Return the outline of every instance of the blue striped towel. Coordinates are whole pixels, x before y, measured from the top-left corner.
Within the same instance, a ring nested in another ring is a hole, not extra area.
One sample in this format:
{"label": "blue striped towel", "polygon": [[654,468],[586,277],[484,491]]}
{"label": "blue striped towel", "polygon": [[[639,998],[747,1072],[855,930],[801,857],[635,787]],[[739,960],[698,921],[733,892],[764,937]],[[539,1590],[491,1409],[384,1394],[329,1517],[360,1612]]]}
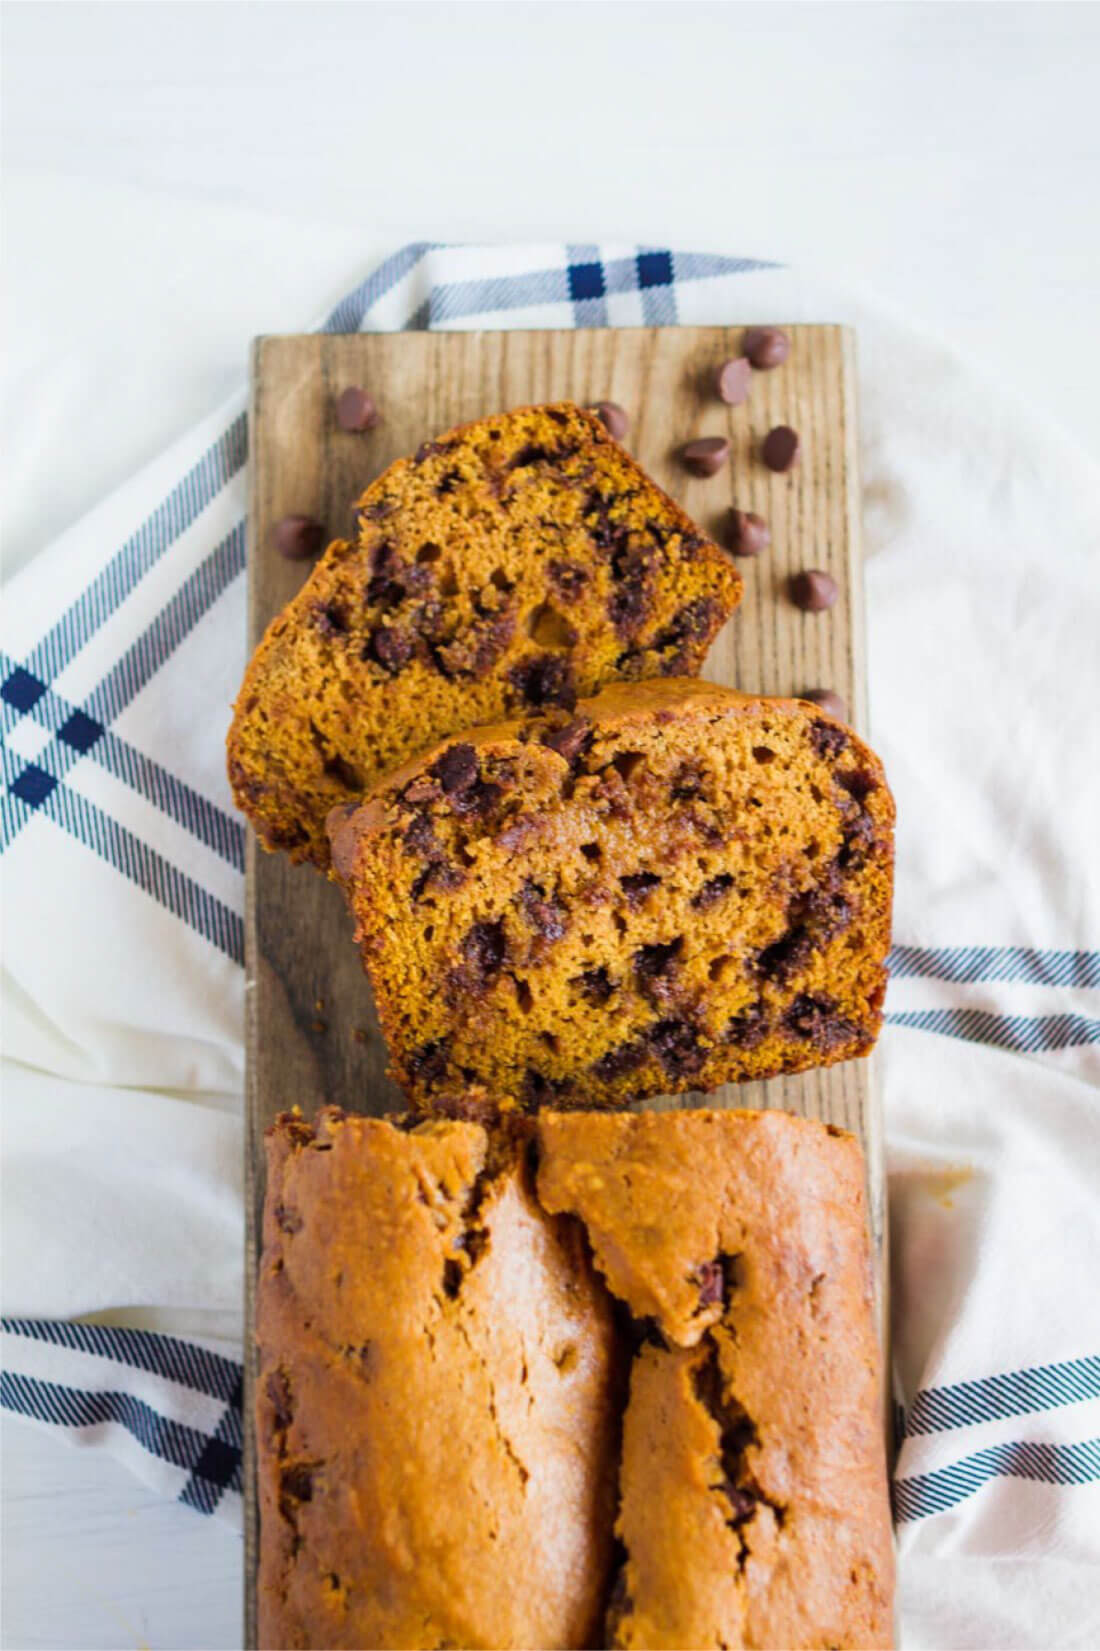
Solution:
{"label": "blue striped towel", "polygon": [[[911,332],[871,301],[753,260],[616,246],[415,247],[394,254],[319,324],[325,331],[843,319],[859,326],[873,728],[899,798],[897,938],[882,1050],[891,1184],[903,1607],[921,1621],[921,1565],[946,1555],[1100,1563],[1100,1346],[1095,1281],[1099,1273],[1100,900],[1096,876],[1097,768],[1089,730],[1098,681],[1100,492],[1092,463],[932,342]],[[243,660],[245,423],[243,393],[34,560],[7,588],[0,667],[4,786],[2,823],[8,929],[5,1003],[6,1305],[3,1404],[82,1443],[106,1443],[167,1493],[204,1512],[239,1517],[243,826],[226,795],[221,743]]]}

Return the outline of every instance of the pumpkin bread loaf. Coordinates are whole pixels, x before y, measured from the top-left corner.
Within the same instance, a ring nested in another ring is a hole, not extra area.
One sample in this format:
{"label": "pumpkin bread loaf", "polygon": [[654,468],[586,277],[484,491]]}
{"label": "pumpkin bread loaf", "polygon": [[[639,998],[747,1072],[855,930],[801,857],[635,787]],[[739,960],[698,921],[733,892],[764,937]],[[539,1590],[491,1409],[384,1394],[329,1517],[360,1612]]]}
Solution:
{"label": "pumpkin bread loaf", "polygon": [[228,739],[228,772],[234,795],[266,846],[327,866],[326,813],[334,806],[366,791],[387,771],[456,730],[545,706],[569,706],[611,679],[698,673],[712,638],[739,600],[742,582],[732,563],[607,433],[596,416],[565,403],[514,411],[453,430],[389,467],[358,500],[356,539],[332,543],[297,596],[271,624],[245,674]]}
{"label": "pumpkin bread loaf", "polygon": [[549,1114],[490,1129],[471,1122],[361,1119],[328,1108],[313,1126],[286,1114],[268,1136],[269,1174],[257,1307],[259,1370],[255,1393],[260,1501],[259,1640],[261,1647],[881,1647],[889,1644],[892,1567],[878,1349],[872,1324],[860,1150],[844,1132],[778,1113]]}
{"label": "pumpkin bread loaf", "polygon": [[258,1372],[255,1390],[261,1535],[258,1583],[259,1644],[263,1648],[565,1647],[598,1645],[612,1548],[621,1386],[610,1299],[590,1264],[579,1223],[546,1215],[537,1202],[523,1141],[464,1122],[432,1121],[406,1132],[389,1123],[328,1110],[312,1126],[289,1114],[269,1133],[267,1193],[257,1299]]}
{"label": "pumpkin bread loaf", "polygon": [[853,1136],[827,1125],[772,1111],[681,1111],[637,1114],[577,1113],[540,1115],[538,1197],[546,1210],[580,1217],[598,1269],[644,1335],[635,1353],[623,1426],[616,1530],[623,1562],[610,1587],[605,1645],[624,1648],[741,1647],[884,1647],[892,1642],[893,1557],[886,1466],[881,1360],[872,1311],[862,1155]]}
{"label": "pumpkin bread loaf", "polygon": [[702,682],[669,680],[617,686],[568,712],[471,732],[393,773],[363,804],[335,811],[330,821],[335,873],[346,888],[396,1078],[412,1101],[424,1108],[472,1083],[523,1104],[611,1104],[822,1065],[868,1053],[880,1027],[892,895],[893,806],[879,760],[851,731],[806,702],[757,699]]}

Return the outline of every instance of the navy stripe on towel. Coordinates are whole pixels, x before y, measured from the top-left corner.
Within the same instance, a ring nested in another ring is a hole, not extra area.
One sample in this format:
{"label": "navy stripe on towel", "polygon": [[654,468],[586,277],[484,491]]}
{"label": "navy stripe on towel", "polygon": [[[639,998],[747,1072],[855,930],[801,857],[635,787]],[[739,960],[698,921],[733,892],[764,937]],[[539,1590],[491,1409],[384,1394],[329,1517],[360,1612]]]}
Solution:
{"label": "navy stripe on towel", "polygon": [[945,1008],[887,1013],[885,1018],[888,1024],[909,1027],[1022,1053],[1032,1053],[1100,1043],[1100,1022],[1074,1013],[1037,1017],[1012,1016],[977,1010]]}
{"label": "navy stripe on towel", "polygon": [[1100,1356],[1085,1357],[919,1391],[903,1418],[902,1437],[928,1435],[1013,1415],[1032,1414],[1100,1397]]}
{"label": "navy stripe on towel", "polygon": [[6,1333],[87,1353],[166,1378],[212,1398],[229,1402],[240,1389],[242,1371],[240,1363],[190,1342],[155,1332],[69,1321],[2,1318],[0,1328]]}
{"label": "navy stripe on towel", "polygon": [[[0,1372],[0,1402],[9,1410],[37,1420],[75,1429],[102,1427],[111,1424],[123,1426],[149,1454],[194,1474],[198,1472],[211,1436],[163,1416],[142,1401],[123,1391],[87,1391],[6,1371]],[[226,1443],[211,1470],[221,1491],[227,1487],[240,1490],[242,1484],[240,1447]]]}
{"label": "navy stripe on towel", "polygon": [[1009,981],[1046,986],[1088,988],[1100,987],[1100,951],[1050,950],[1020,947],[964,947],[930,948],[911,946],[894,946],[889,961],[890,973],[897,978],[928,978],[955,983]]}
{"label": "navy stripe on towel", "polygon": [[895,1517],[899,1523],[914,1521],[944,1511],[969,1498],[990,1481],[1003,1476],[1053,1485],[1079,1485],[1100,1480],[1100,1438],[1072,1444],[1014,1442],[991,1446],[945,1468],[895,1481],[894,1491]]}

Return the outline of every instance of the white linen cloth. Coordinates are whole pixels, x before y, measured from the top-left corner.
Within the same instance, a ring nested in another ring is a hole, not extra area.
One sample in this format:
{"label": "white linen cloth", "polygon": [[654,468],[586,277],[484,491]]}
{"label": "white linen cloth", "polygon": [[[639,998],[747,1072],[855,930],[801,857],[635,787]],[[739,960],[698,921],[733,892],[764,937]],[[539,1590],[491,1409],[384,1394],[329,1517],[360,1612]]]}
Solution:
{"label": "white linen cloth", "polygon": [[[1085,1646],[1100,1642],[1100,1208],[1100,1076],[1097,702],[1100,698],[1100,474],[1066,437],[865,294],[837,289],[821,276],[656,249],[545,246],[402,249],[323,323],[332,330],[840,319],[858,327],[873,742],[885,760],[899,809],[896,940],[882,1049],[892,1213],[894,1370],[905,1419],[896,1480],[904,1643],[914,1646]],[[4,602],[0,695],[4,735],[4,1279],[6,1404],[124,1452],[145,1476],[202,1509],[236,1515],[240,1398],[233,1388],[241,1290],[242,839],[223,776],[222,740],[244,657],[243,393],[112,497],[9,583]],[[126,1333],[40,1322],[91,1314],[138,1327]]]}

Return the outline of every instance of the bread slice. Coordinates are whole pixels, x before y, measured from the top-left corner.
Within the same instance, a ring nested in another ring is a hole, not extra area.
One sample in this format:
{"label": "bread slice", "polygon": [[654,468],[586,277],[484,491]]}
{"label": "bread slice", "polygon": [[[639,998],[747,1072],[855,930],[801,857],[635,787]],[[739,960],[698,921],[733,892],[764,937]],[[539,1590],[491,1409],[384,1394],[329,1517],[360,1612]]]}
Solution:
{"label": "bread slice", "polygon": [[879,760],[849,729],[804,701],[756,699],[711,684],[678,679],[615,686],[575,710],[473,731],[392,774],[362,805],[335,810],[329,824],[335,873],[346,890],[397,1080],[415,1103],[427,1108],[473,1084],[535,1107],[546,1103],[605,1105],[827,1064],[868,1053],[880,1028],[891,913],[894,809]]}
{"label": "bread slice", "polygon": [[228,738],[228,772],[234,796],[267,847],[327,866],[326,814],[333,806],[365,792],[387,771],[456,730],[547,706],[568,706],[612,679],[698,673],[710,642],[741,596],[741,580],[731,561],[609,436],[595,415],[565,403],[513,411],[452,430],[386,470],[357,501],[357,539],[332,543],[300,592],[271,624],[246,671]]}

